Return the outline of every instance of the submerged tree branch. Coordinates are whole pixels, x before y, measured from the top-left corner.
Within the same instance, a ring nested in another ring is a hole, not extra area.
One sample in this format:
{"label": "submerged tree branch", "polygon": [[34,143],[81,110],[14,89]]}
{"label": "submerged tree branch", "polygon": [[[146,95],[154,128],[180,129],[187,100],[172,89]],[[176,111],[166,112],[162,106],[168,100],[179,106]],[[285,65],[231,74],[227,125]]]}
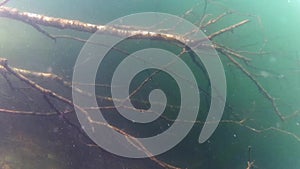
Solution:
{"label": "submerged tree branch", "polygon": [[225,28],[218,31],[208,36],[208,39],[212,39],[217,36],[224,33],[232,30],[245,24],[249,22],[251,20],[245,19],[247,20],[244,20],[240,22]]}
{"label": "submerged tree branch", "polygon": [[[74,107],[84,114],[88,120],[91,124],[102,125],[112,129],[118,132],[123,135],[128,141],[131,144],[139,150],[143,151],[148,157],[159,165],[165,168],[172,169],[181,169],[177,167],[162,161],[158,159],[154,156],[152,154],[138,139],[126,132],[112,125],[105,123],[93,120],[89,115],[89,113],[83,108],[75,104],[70,100],[54,92],[39,85],[31,80],[27,78],[23,75],[17,72],[12,68],[8,65],[8,60],[4,58],[0,58],[0,66],[23,82],[27,84],[44,95],[45,100],[48,102],[52,109],[54,109],[57,114],[58,115],[62,115],[63,119],[70,125],[75,128],[78,132],[86,136],[84,131],[80,128],[74,124],[69,121],[64,115],[62,112],[61,112],[50,102],[49,97],[55,98],[56,99],[72,107]],[[29,114],[33,115],[33,112],[29,112],[13,111],[8,110],[4,109],[0,109],[0,113],[2,111],[1,110],[6,113],[19,114]]]}
{"label": "submerged tree branch", "polygon": [[[201,41],[194,41],[186,38],[185,36],[165,33],[161,32],[151,32],[138,28],[119,25],[113,26],[99,25],[61,18],[57,18],[28,12],[22,12],[17,9],[3,6],[9,0],[0,1],[0,17],[4,17],[20,21],[31,26],[41,33],[50,38],[55,40],[61,38],[70,39],[86,43],[97,43],[83,39],[67,35],[53,35],[42,29],[41,26],[57,28],[58,29],[68,29],[83,32],[93,33],[97,32],[114,36],[118,36],[125,37],[130,36],[138,39],[140,38],[175,42],[180,47],[182,47],[184,53],[186,52],[181,43],[197,45],[195,46],[201,45]],[[4,113],[22,115],[34,115],[41,116],[64,115],[64,112],[62,112],[51,103],[50,98],[56,99],[70,106],[78,109],[88,117],[88,108],[83,108],[73,104],[71,100],[60,95],[39,85],[32,80],[31,80],[26,77],[36,77],[36,78],[56,81],[69,88],[72,86],[70,82],[64,80],[63,78],[51,73],[34,72],[29,70],[14,68],[9,66],[6,59],[0,57],[0,71],[3,75],[9,84],[11,83],[6,76],[7,72],[13,75],[44,95],[46,100],[55,112],[44,113],[40,112],[0,109],[0,112]],[[239,69],[253,82],[263,96],[271,103],[275,113],[282,121],[290,117],[283,116],[276,104],[275,99],[264,87],[240,62],[241,61],[248,63],[252,59],[244,55],[251,52],[245,51],[240,52],[225,46],[215,43],[211,46],[224,55]],[[92,124],[103,125],[112,129],[124,135],[131,144],[144,152],[152,160],[164,168],[179,169],[179,168],[158,159],[151,154],[135,137],[116,127],[109,124],[95,121],[89,117],[88,121]],[[236,124],[249,129],[254,132],[259,133],[270,131],[276,131],[293,136],[295,138],[300,142],[300,138],[292,133],[287,131],[272,127],[259,130],[243,124],[246,120],[244,119],[239,121],[227,120],[222,120],[221,123],[227,123]],[[245,19],[245,20],[224,28],[208,36],[208,39],[213,40],[218,36],[248,23],[251,20]],[[215,18],[211,19],[206,23],[200,25],[200,28],[203,29],[219,21],[226,16],[232,13],[231,11],[223,13]],[[130,95],[132,95],[150,80],[151,76],[150,76]],[[247,169],[253,168],[254,162],[248,159]],[[77,88],[75,91],[86,95],[91,95]],[[116,50],[125,54],[129,52],[122,49],[114,48]],[[114,100],[123,101],[115,98],[104,97],[110,101]],[[173,122],[173,119],[168,119],[168,117],[161,117]],[[204,123],[199,121],[193,121],[193,123]],[[203,15],[200,22],[206,17]],[[299,115],[299,112],[292,115]],[[185,123],[190,121],[181,121]],[[105,44],[97,44],[102,46]],[[99,107],[94,108],[99,110]],[[96,96],[102,98],[102,96]]]}
{"label": "submerged tree branch", "polygon": [[257,87],[259,90],[264,96],[264,97],[270,101],[275,112],[279,118],[280,118],[283,122],[285,118],[284,117],[279,110],[279,109],[275,101],[275,97],[274,99],[269,93],[258,81],[251,73],[247,70],[238,62],[228,53],[224,52],[226,51],[221,51],[227,58],[243,72],[246,76],[250,78]]}
{"label": "submerged tree branch", "polygon": [[84,32],[94,33],[97,32],[101,33],[115,36],[128,37],[133,36],[142,38],[146,38],[162,40],[173,41],[180,41],[189,44],[193,42],[192,40],[186,39],[182,36],[163,33],[145,31],[141,30],[132,30],[120,29],[119,27],[115,27],[103,25],[97,25],[89,23],[85,23],[77,20],[71,20],[60,18],[51,17],[34,13],[22,12],[14,8],[6,7],[2,6],[0,9],[0,16],[9,18],[31,24],[32,25],[41,25],[49,27],[52,27],[60,29],[69,29]]}
{"label": "submerged tree branch", "polygon": [[[93,33],[97,31],[100,33],[107,34],[115,36],[133,36],[136,38],[141,38],[161,40],[178,43],[182,45],[182,43],[189,44],[200,45],[201,41],[195,41],[185,38],[185,36],[169,34],[158,32],[152,32],[141,30],[137,28],[117,26],[97,25],[83,22],[76,20],[71,20],[60,18],[51,17],[33,13],[25,12],[21,12],[18,10],[13,8],[1,6],[0,9],[0,16],[9,18],[21,21],[32,26],[40,32],[44,34],[52,39],[62,38],[66,38],[76,40],[83,42],[93,43],[94,42],[89,42],[82,39],[66,35],[52,35],[48,33],[39,27],[39,25],[61,29],[70,29],[85,32]],[[282,121],[284,118],[277,106],[275,100],[259,82],[252,75],[248,70],[237,61],[230,56],[233,56],[246,62],[250,62],[251,59],[236,51],[227,47],[215,43],[212,47],[229,58],[230,61],[243,71],[246,76],[251,79],[265,97],[270,101],[275,112],[279,117]],[[209,39],[213,39],[215,37],[239,27],[251,21],[247,19],[240,22],[227,27],[220,30],[208,36]],[[202,25],[202,28],[215,23],[227,15],[231,14],[233,12],[226,12],[210,20],[206,23]],[[64,82],[63,84],[70,87],[70,84]],[[121,52],[124,52],[124,50],[115,49]],[[56,79],[59,77],[50,77]],[[78,92],[84,92],[79,89]],[[59,80],[63,82],[60,78]]]}

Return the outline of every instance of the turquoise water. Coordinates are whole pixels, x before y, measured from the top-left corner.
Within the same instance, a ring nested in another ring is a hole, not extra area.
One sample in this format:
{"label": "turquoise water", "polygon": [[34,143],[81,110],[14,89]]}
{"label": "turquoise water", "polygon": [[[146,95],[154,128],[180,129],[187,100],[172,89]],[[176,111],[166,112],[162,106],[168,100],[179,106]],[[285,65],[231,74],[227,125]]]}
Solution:
{"label": "turquoise water", "polygon": [[[161,1],[129,0],[118,1],[114,0],[81,1],[77,0],[52,1],[12,0],[6,5],[24,11],[56,17],[68,18],[96,24],[105,24],[120,17],[139,12],[163,12],[183,17],[193,23],[198,23],[205,10],[206,14],[210,14],[206,21],[217,16],[226,11],[233,11],[233,13],[225,17],[217,23],[209,26],[204,31],[209,34],[245,19],[251,19],[249,23],[215,38],[214,41],[228,47],[242,51],[256,52],[262,49],[267,54],[246,54],[251,60],[250,65],[241,62],[255,77],[275,99],[279,109],[285,117],[289,117],[285,121],[281,121],[274,111],[271,104],[263,95],[250,79],[228,60],[224,55],[219,54],[225,69],[227,84],[227,103],[220,125],[209,140],[200,145],[197,140],[203,123],[195,124],[188,136],[176,147],[157,157],[161,160],[182,168],[196,169],[200,168],[209,169],[246,168],[248,159],[248,147],[251,146],[251,158],[254,162],[254,168],[271,169],[298,169],[300,165],[298,158],[300,151],[300,119],[299,115],[290,116],[295,112],[300,111],[300,34],[300,0],[256,1],[234,0],[209,1],[199,0],[178,1],[170,0]],[[105,169],[124,168],[162,168],[154,162],[148,159],[129,159],[113,155],[99,148],[85,146],[81,141],[88,142],[75,131],[56,117],[11,116],[6,114],[1,114],[0,127],[1,134],[0,151],[0,168],[3,162],[10,164],[12,168],[97,168]],[[0,18],[0,56],[7,58],[12,66],[36,71],[51,72],[60,75],[67,80],[71,80],[74,63],[84,43],[71,40],[60,39],[55,42],[37,31],[30,26],[7,18]],[[23,109],[35,111],[49,111],[49,107],[39,100],[43,98],[32,91],[24,90],[25,95],[11,91],[2,77],[0,90],[3,96],[0,103],[0,108],[8,108]],[[67,34],[87,39],[92,34],[66,30],[60,30],[53,28],[44,29],[53,34]],[[43,85],[70,98],[70,90],[46,81],[38,81]],[[177,104],[179,95],[171,93],[176,87],[168,89],[169,84],[163,75],[157,78],[172,98],[170,102]],[[205,121],[208,105],[207,96],[201,96],[203,106],[198,120]],[[209,90],[209,84],[204,73],[197,76],[202,88]],[[160,126],[160,130],[168,128],[161,120],[150,127]],[[116,125],[132,130],[124,121],[115,121]],[[151,71],[137,76],[137,82],[142,81]],[[106,89],[99,88],[98,92],[104,96]],[[175,118],[171,109],[166,115]],[[240,120],[246,120],[243,124],[237,124]],[[158,130],[147,130],[151,134]],[[76,118],[71,116],[72,120],[76,122]],[[178,52],[178,48],[171,49]],[[192,62],[189,58],[185,62]],[[192,11],[186,15],[188,10]],[[28,103],[22,100],[29,100]],[[21,82],[20,87],[24,87]]]}

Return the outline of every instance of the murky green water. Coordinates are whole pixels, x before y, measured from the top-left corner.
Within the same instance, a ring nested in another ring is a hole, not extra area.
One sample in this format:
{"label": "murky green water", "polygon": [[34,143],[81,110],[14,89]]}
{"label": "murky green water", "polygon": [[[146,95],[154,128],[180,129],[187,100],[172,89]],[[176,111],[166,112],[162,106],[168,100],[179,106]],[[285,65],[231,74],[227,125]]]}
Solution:
{"label": "murky green water", "polygon": [[[262,54],[244,54],[252,60],[248,65],[241,61],[240,62],[264,87],[274,97],[280,111],[286,119],[282,121],[275,113],[271,104],[253,82],[224,56],[219,54],[224,66],[227,80],[227,104],[220,125],[209,140],[202,144],[197,141],[203,123],[195,124],[188,136],[176,147],[157,157],[161,160],[182,168],[197,169],[201,168],[206,169],[246,169],[248,159],[248,147],[251,146],[251,158],[254,162],[254,168],[269,169],[298,169],[300,165],[299,157],[300,149],[300,82],[300,0],[261,1],[227,0],[218,1],[190,0],[186,1],[172,0],[161,1],[157,0],[148,1],[142,0],[98,0],[93,1],[67,0],[61,1],[57,0],[47,1],[21,0],[17,1],[13,0],[6,5],[21,10],[56,17],[68,18],[96,24],[104,24],[123,16],[140,12],[163,12],[183,17],[193,23],[199,23],[199,19],[203,17],[204,10],[209,15],[205,22],[227,11],[234,12],[215,23],[202,30],[208,35],[216,31],[246,19],[250,19],[249,23],[231,31],[225,33],[213,39],[215,42],[239,51],[256,52],[261,50],[268,53]],[[32,169],[36,168],[63,169],[76,168],[107,169],[162,168],[154,162],[148,159],[128,159],[113,155],[99,148],[85,146],[89,141],[56,116],[46,117],[24,116],[20,115],[0,114],[0,168],[6,165],[12,168]],[[51,72],[59,75],[70,81],[76,59],[84,43],[72,40],[59,39],[55,42],[24,23],[5,18],[0,18],[0,56],[7,58],[12,66],[36,71]],[[12,78],[20,90],[14,91],[9,88],[5,79],[1,77],[0,98],[0,108],[43,112],[47,112],[52,109],[43,101],[43,97],[35,91],[26,89],[23,84]],[[67,97],[71,96],[70,90],[58,84],[44,80],[35,79],[43,86],[51,89]],[[42,27],[52,34],[67,34],[87,39],[91,34],[73,31]],[[172,92],[177,87],[169,88],[164,75],[155,79],[160,81],[171,97],[170,102],[177,104],[180,97]],[[197,120],[204,121],[209,104],[208,96],[201,96],[202,110]],[[205,73],[197,76],[200,86],[209,91],[209,85]],[[168,127],[160,120],[148,132],[160,132]],[[123,121],[117,121],[113,122],[130,131],[134,129],[130,127]],[[153,71],[141,73],[136,79],[139,83]],[[98,88],[99,95],[106,95],[107,89]],[[157,42],[145,42],[139,42],[155,46]],[[166,115],[175,118],[171,109]],[[72,121],[76,121],[76,116],[69,115]],[[114,120],[115,116],[111,116],[109,120]],[[68,109],[61,105],[60,109]],[[171,49],[178,52],[178,48]],[[191,63],[190,59],[185,60]]]}

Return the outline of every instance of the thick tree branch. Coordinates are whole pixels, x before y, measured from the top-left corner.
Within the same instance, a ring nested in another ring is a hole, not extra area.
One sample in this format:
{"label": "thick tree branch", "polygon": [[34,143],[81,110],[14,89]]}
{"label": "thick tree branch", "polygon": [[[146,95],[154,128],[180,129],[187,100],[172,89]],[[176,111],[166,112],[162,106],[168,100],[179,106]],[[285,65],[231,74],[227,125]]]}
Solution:
{"label": "thick tree branch", "polygon": [[162,33],[145,31],[141,30],[136,30],[120,29],[119,27],[115,27],[103,25],[97,25],[89,23],[85,23],[77,20],[71,20],[60,18],[51,17],[38,14],[25,12],[21,12],[14,8],[6,7],[2,6],[0,9],[0,16],[9,18],[17,20],[28,23],[31,23],[31,25],[40,25],[62,29],[69,29],[84,32],[94,33],[97,32],[110,35],[116,36],[127,37],[134,36],[137,38],[145,38],[162,40],[173,41],[180,41],[190,45],[193,41],[185,38],[181,36],[177,35]]}

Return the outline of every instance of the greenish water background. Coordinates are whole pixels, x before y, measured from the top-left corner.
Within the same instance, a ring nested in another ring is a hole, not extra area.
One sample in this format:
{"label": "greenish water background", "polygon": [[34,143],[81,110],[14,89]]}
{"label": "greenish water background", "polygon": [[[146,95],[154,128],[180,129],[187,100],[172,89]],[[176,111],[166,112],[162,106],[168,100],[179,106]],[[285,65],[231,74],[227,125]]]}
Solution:
{"label": "greenish water background", "polygon": [[[227,102],[233,109],[227,109],[224,113],[223,119],[237,120],[246,118],[250,120],[245,124],[258,129],[273,127],[281,129],[288,132],[282,132],[270,130],[261,133],[257,133],[238,125],[230,123],[221,123],[212,137],[205,144],[198,144],[196,139],[202,125],[196,125],[189,136],[177,148],[159,157],[171,163],[190,168],[246,168],[248,146],[252,145],[252,158],[258,168],[269,169],[298,169],[300,165],[299,157],[300,151],[300,139],[295,136],[300,136],[300,117],[296,116],[283,122],[276,116],[270,104],[259,92],[252,82],[222,56],[221,57],[225,68],[228,86],[228,95]],[[214,39],[218,42],[230,47],[241,50],[257,51],[262,47],[265,39],[268,40],[263,50],[271,52],[266,55],[251,55],[252,60],[251,64],[258,68],[247,67],[252,73],[257,74],[268,72],[267,76],[257,78],[273,96],[277,99],[278,107],[284,115],[288,115],[300,109],[300,45],[300,0],[257,1],[233,0],[208,2],[207,12],[216,16],[227,10],[238,11],[220,22],[207,28],[207,34],[250,17],[251,23]],[[57,0],[47,1],[22,0],[9,2],[8,5],[25,11],[101,24],[104,24],[122,16],[139,12],[163,12],[181,16],[187,11],[194,7],[193,13],[185,18],[195,23],[201,18],[205,2],[196,0],[182,1],[167,0],[163,1],[127,0],[122,1],[114,0],[101,0],[93,1],[67,0],[61,1]],[[37,71],[46,71],[50,70],[69,79],[71,78],[72,68],[83,43],[66,40],[59,40],[55,43],[29,26],[19,22],[1,18],[0,23],[0,55],[9,59],[11,65]],[[67,33],[82,37],[88,38],[89,34],[71,31],[46,28],[50,33],[63,34]],[[144,168],[151,168],[151,164],[146,163]],[[134,161],[127,160],[123,163],[136,163]]]}

